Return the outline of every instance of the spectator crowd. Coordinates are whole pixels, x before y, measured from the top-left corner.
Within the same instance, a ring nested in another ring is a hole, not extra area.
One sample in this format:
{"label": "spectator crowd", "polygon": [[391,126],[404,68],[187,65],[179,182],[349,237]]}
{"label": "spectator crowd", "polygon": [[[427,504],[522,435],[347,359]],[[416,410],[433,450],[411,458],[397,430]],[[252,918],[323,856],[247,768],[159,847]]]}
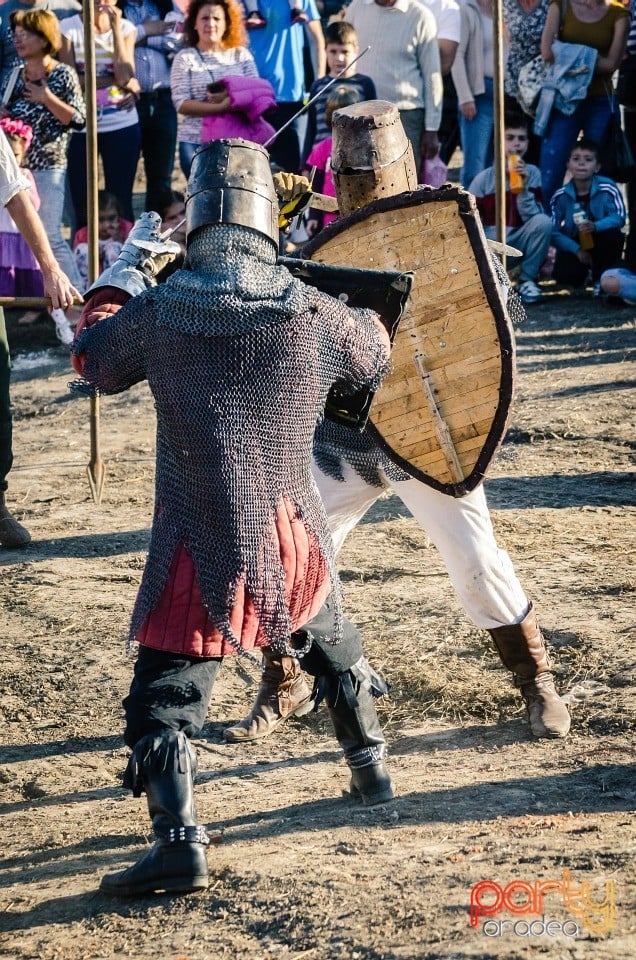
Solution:
{"label": "spectator crowd", "polygon": [[[359,100],[382,99],[396,104],[423,182],[435,183],[459,144],[462,150],[461,184],[475,195],[487,235],[495,235],[495,187],[493,159],[495,35],[492,0],[352,0],[347,6],[332,0],[94,0],[97,92],[97,138],[106,189],[100,193],[99,243],[102,266],[115,258],[133,223],[133,183],[142,157],[147,189],[144,208],[162,211],[171,207],[175,157],[187,178],[196,148],[210,139],[239,136],[264,144],[280,129],[269,150],[276,169],[310,174],[321,192],[334,193],[330,173],[330,127],[333,110]],[[618,0],[503,0],[506,119],[507,194],[506,239],[523,254],[518,271],[518,291],[524,302],[535,302],[543,295],[538,280],[551,274],[562,283],[618,295],[636,269],[634,155],[636,151],[636,1]],[[78,290],[87,288],[86,211],[85,57],[83,13],[79,0],[7,0],[0,4],[0,122],[32,187],[31,196],[39,212],[57,261]],[[41,294],[41,278],[28,250],[23,250],[7,213],[0,236],[0,274],[4,294]],[[310,234],[326,220],[309,213]],[[314,98],[308,111],[298,115],[307,98]],[[59,317],[60,338],[69,336]],[[601,280],[611,270],[609,286]]]}

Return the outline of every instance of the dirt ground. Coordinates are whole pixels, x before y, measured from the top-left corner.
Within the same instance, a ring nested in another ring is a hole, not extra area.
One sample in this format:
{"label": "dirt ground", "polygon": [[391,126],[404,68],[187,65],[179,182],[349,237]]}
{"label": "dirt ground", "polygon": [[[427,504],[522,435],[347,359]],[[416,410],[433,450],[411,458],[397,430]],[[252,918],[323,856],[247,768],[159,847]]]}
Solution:
{"label": "dirt ground", "polygon": [[[517,329],[519,379],[512,428],[486,484],[497,532],[539,612],[574,719],[567,741],[535,741],[529,733],[521,703],[483,633],[473,628],[455,597],[436,552],[396,498],[384,498],[351,536],[340,557],[347,609],[363,630],[369,657],[393,684],[392,698],[381,705],[398,799],[384,807],[361,810],[341,795],[349,780],[324,711],[288,724],[272,739],[249,746],[224,745],[222,727],[245,714],[259,679],[250,664],[226,662],[199,742],[198,808],[215,841],[209,850],[211,885],[205,894],[126,901],[103,897],[96,890],[103,872],[133,862],[150,840],[145,802],[132,799],[120,785],[125,761],[121,704],[132,671],[123,644],[148,542],[154,466],[153,408],[146,385],[102,402],[102,448],[108,474],[101,507],[93,505],[85,475],[88,452],[88,402],[68,394],[68,360],[44,320],[27,329],[9,318],[14,351],[15,467],[11,475],[11,502],[34,536],[28,550],[1,553],[0,636],[2,850],[0,854],[0,952],[7,958],[50,960],[209,960],[223,957],[262,960],[389,960],[393,958],[615,960],[636,956],[634,850],[634,655],[634,487],[629,454],[633,454],[635,310],[558,293],[550,294]],[[470,897],[487,906],[512,880],[526,883],[504,899],[500,913],[469,923]],[[509,909],[528,901],[538,881],[555,881],[535,916]],[[500,887],[472,889],[482,880]]]}

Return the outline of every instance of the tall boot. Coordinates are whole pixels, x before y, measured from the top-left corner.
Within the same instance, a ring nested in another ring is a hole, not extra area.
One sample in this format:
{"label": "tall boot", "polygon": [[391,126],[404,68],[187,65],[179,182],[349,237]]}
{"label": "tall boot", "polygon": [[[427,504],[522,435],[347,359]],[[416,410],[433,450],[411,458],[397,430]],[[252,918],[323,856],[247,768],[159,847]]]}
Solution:
{"label": "tall boot", "polygon": [[248,716],[235,725],[224,729],[223,736],[226,741],[232,743],[252,741],[269,736],[284,721],[294,716],[301,716],[309,712],[314,706],[310,689],[303,678],[298,660],[275,653],[268,647],[264,647],[262,651],[264,662],[264,668],[256,700]]}
{"label": "tall boot", "polygon": [[31,537],[27,529],[18,522],[6,506],[4,491],[0,491],[0,546],[11,549],[19,548],[25,546],[31,541]]}
{"label": "tall boot", "polygon": [[136,744],[124,777],[124,785],[130,788],[137,797],[145,790],[154,832],[157,838],[151,849],[134,865],[122,871],[104,875],[99,888],[104,893],[122,896],[133,896],[161,892],[189,892],[207,888],[209,882],[205,847],[210,843],[205,827],[198,825],[193,792],[194,779],[197,766],[196,754],[183,732],[167,730],[159,734],[146,736]]}
{"label": "tall boot", "polygon": [[330,682],[327,692],[327,704],[335,733],[351,772],[350,792],[352,796],[368,806],[389,801],[394,797],[389,774],[385,761],[386,748],[385,741],[374,704],[374,695],[379,696],[387,691],[387,685],[372,669],[364,656],[346,672],[338,675]]}
{"label": "tall boot", "polygon": [[570,729],[570,716],[566,706],[556,691],[551,666],[532,604],[523,622],[489,630],[504,666],[512,671],[515,685],[521,692],[526,704],[532,733],[537,737],[565,737]]}

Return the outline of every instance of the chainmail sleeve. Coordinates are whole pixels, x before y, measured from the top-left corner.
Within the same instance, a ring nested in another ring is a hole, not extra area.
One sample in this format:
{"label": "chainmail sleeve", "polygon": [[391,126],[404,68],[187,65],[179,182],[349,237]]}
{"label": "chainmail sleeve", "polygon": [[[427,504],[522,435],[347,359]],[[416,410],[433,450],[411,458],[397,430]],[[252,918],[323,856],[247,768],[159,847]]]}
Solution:
{"label": "chainmail sleeve", "polygon": [[73,352],[76,356],[83,355],[83,377],[103,393],[118,393],[147,378],[147,344],[149,324],[153,318],[143,294],[127,302],[118,312],[83,330],[74,345]]}
{"label": "chainmail sleeve", "polygon": [[365,386],[375,391],[390,370],[390,360],[388,337],[386,344],[381,338],[376,325],[377,314],[372,309],[350,308],[328,296],[316,291],[317,300],[316,307],[324,321],[324,330],[327,343],[323,351],[324,358],[331,357],[334,364],[332,370],[333,382],[343,387],[350,387],[353,391]]}

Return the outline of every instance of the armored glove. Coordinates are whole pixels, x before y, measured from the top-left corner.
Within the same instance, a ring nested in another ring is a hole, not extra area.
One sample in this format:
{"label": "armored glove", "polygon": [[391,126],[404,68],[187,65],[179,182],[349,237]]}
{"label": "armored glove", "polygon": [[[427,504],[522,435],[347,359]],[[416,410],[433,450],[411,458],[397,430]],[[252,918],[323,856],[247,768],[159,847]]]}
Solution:
{"label": "armored glove", "polygon": [[119,288],[134,296],[155,285],[155,278],[162,268],[180,252],[179,243],[163,238],[160,232],[161,219],[156,212],[146,212],[138,219],[125,242],[115,263],[104,271],[86,293],[90,293],[107,286]]}
{"label": "armored glove", "polygon": [[281,230],[287,229],[295,217],[302,213],[310,203],[312,195],[312,189],[310,181],[305,176],[283,172],[274,174],[274,186],[280,202],[278,225]]}

